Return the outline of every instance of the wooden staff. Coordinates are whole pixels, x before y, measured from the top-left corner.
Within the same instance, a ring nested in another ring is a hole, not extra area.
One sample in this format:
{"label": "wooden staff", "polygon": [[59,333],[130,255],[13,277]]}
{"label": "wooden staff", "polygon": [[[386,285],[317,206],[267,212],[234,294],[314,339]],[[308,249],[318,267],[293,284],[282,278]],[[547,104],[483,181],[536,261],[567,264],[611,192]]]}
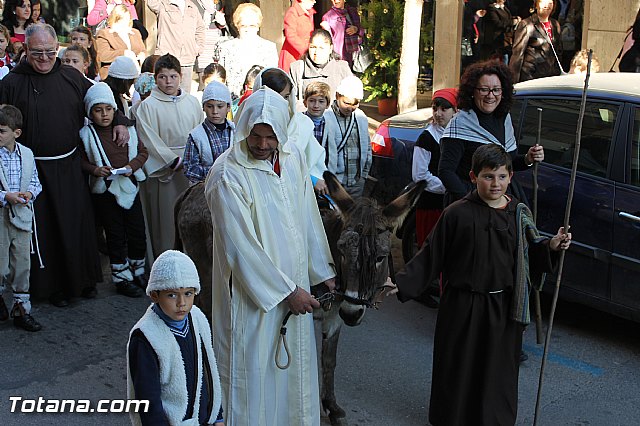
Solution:
{"label": "wooden staff", "polygon": [[[534,317],[536,328],[536,341],[538,345],[542,344],[544,334],[543,330],[540,295],[540,291],[534,288],[533,287],[534,305]],[[533,219],[535,224],[537,225],[538,190],[538,167],[539,163],[534,161],[533,166]],[[536,145],[541,145],[542,108],[537,108],[538,116],[538,124],[536,140]]]}
{"label": "wooden staff", "polygon": [[[567,202],[565,210],[564,223],[564,233],[569,232],[569,223],[571,207],[573,199],[579,156],[583,120],[585,112],[588,86],[591,72],[592,52],[591,48],[588,53],[588,58],[586,75],[582,95],[580,111],[578,121],[576,139],[573,158]],[[536,426],[539,416],[540,401],[543,382],[543,377],[550,343],[553,324],[561,281],[566,250],[561,250],[558,269],[557,278],[554,291],[548,327],[545,342],[540,372],[533,425]]]}

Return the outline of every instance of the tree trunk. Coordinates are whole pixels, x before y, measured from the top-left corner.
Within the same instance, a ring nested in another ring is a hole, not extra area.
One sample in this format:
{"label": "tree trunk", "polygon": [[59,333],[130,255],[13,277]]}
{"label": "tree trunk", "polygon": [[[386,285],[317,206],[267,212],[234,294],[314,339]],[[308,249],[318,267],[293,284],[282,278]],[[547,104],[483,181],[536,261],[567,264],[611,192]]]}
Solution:
{"label": "tree trunk", "polygon": [[420,35],[422,16],[423,0],[405,0],[402,46],[400,61],[400,70],[398,90],[398,109],[400,113],[417,110],[417,82],[419,74],[419,53]]}

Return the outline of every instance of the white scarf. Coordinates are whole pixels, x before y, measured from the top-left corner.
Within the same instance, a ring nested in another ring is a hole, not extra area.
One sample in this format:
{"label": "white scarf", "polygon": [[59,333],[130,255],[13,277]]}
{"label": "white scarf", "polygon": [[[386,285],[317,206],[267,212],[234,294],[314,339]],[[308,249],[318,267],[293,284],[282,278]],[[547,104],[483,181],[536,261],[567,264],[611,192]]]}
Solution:
{"label": "white scarf", "polygon": [[478,118],[474,110],[470,109],[469,111],[459,110],[455,116],[450,121],[444,131],[442,137],[447,138],[459,139],[484,144],[493,143],[503,147],[508,152],[517,150],[517,146],[511,118],[510,114],[506,115],[504,123],[505,131],[505,141],[504,145],[492,134],[480,125]]}
{"label": "white scarf", "polygon": [[[123,175],[115,175],[108,189],[104,178],[91,176],[90,181],[91,192],[99,194],[108,191],[114,195],[118,204],[125,209],[130,209],[138,192],[138,186],[133,183],[130,178]],[[112,167],[99,139],[93,128],[93,124],[89,124],[80,129],[80,136],[82,140],[85,151],[90,162],[98,167],[107,166]],[[136,157],[138,153],[137,148],[138,141],[136,132],[134,127],[128,127],[130,138],[128,145],[129,151],[129,161]],[[141,168],[133,173],[137,181],[143,181],[147,178]]]}

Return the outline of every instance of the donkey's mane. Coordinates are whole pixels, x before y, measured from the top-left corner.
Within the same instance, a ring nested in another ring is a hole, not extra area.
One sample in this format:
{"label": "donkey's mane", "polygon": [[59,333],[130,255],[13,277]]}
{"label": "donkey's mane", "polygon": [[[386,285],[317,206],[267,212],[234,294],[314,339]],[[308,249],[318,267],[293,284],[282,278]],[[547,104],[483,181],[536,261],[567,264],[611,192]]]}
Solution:
{"label": "donkey's mane", "polygon": [[360,296],[365,299],[373,295],[376,272],[376,264],[379,248],[377,242],[378,235],[387,228],[386,220],[377,202],[370,198],[362,197],[353,201],[352,205],[346,212],[339,214],[333,211],[325,215],[325,227],[331,245],[340,238],[340,234],[345,229],[356,231],[359,235],[358,248],[358,256],[360,263],[359,287],[358,292]]}

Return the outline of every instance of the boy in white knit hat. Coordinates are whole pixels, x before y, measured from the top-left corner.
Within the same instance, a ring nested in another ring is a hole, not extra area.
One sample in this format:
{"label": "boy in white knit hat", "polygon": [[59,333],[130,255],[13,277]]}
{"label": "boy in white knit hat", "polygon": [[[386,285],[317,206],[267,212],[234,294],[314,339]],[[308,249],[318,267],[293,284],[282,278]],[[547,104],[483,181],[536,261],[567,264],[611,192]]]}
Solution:
{"label": "boy in white knit hat", "polygon": [[335,137],[328,140],[325,148],[327,152],[327,169],[336,175],[343,186],[352,197],[361,197],[364,190],[364,185],[372,163],[372,152],[368,129],[368,120],[363,111],[358,108],[359,104],[363,97],[363,84],[357,76],[349,76],[342,80],[336,90],[336,98],[329,109],[324,113],[326,125],[338,130],[334,133]]}
{"label": "boy in white knit hat", "polygon": [[202,97],[202,104],[205,115],[204,121],[190,132],[184,152],[184,174],[192,184],[204,181],[210,168],[218,157],[232,144],[235,124],[226,118],[231,108],[232,101],[230,92],[227,86],[217,81],[212,81],[205,87]]}
{"label": "boy in white knit hat", "polygon": [[148,152],[144,145],[139,141],[134,126],[128,127],[130,138],[128,144],[119,147],[113,140],[113,121],[117,107],[112,91],[107,84],[100,82],[91,87],[86,93],[84,101],[87,117],[92,121],[81,129],[80,136],[83,144],[82,157],[82,168],[90,177],[90,187],[94,209],[98,220],[104,227],[111,268],[112,279],[118,293],[130,297],[142,297],[144,284],[143,277],[145,264],[146,242],[145,222],[138,192],[139,188],[138,182],[146,180],[142,168],[148,157]]}
{"label": "boy in white knit hat", "polygon": [[132,118],[129,107],[140,100],[133,98],[131,88],[135,81],[139,76],[140,70],[136,61],[126,56],[119,56],[110,65],[107,76],[103,81],[110,87],[114,96],[118,110],[128,118]]}
{"label": "boy in white knit hat", "polygon": [[196,267],[189,257],[179,251],[169,250],[159,255],[152,267],[146,291],[153,303],[131,331],[127,351],[127,369],[128,399],[149,400],[148,412],[130,413],[133,425],[184,424],[223,424],[221,404],[221,387],[213,345],[210,324],[199,308],[193,305],[195,295],[199,293],[201,287]]}
{"label": "boy in white knit hat", "polygon": [[0,253],[0,321],[8,320],[9,314],[2,298],[5,282],[9,284],[13,291],[14,304],[11,313],[15,326],[31,332],[39,331],[42,327],[31,315],[31,307],[29,290],[30,262],[30,248],[33,226],[33,202],[42,189],[38,176],[33,153],[30,149],[16,142],[15,138],[20,137],[23,118],[20,110],[10,105],[0,105],[0,208],[0,245],[3,249]]}

